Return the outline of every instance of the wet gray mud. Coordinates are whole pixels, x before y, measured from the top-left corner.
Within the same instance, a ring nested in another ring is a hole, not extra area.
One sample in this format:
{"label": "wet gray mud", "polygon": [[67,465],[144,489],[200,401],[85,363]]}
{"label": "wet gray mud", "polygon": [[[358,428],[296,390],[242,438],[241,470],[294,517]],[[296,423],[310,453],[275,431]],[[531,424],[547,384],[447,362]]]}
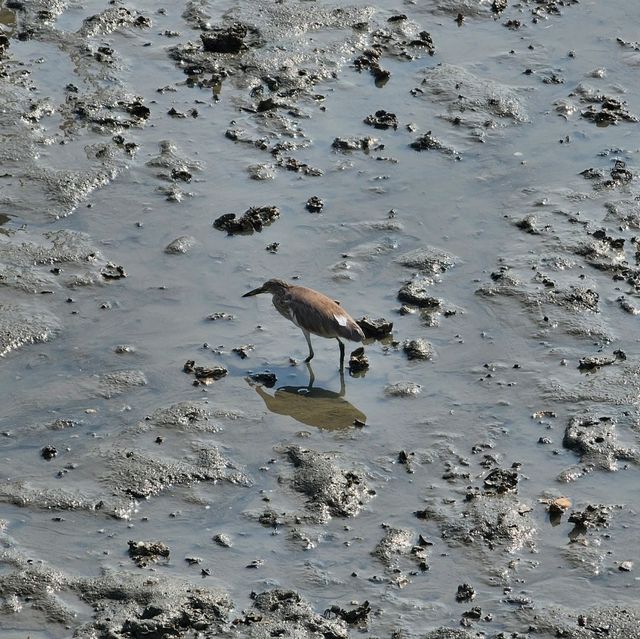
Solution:
{"label": "wet gray mud", "polygon": [[[0,389],[0,637],[348,637],[357,635],[470,639],[638,637],[637,483],[640,421],[640,205],[638,143],[639,8],[634,0],[493,0],[355,3],[220,0],[101,2],[5,0],[0,9]],[[316,357],[306,366],[307,345],[300,330],[277,313],[266,296],[240,297],[275,276],[320,290],[338,301],[367,330],[364,344],[349,343],[342,376],[336,341],[312,337]]]}

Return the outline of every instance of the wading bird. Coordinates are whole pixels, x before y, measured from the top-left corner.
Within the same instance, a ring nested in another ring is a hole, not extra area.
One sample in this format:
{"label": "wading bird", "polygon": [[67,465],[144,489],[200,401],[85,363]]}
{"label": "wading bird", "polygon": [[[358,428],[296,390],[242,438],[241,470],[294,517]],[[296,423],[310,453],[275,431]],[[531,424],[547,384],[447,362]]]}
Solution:
{"label": "wading bird", "polygon": [[278,312],[301,329],[307,341],[309,348],[309,355],[304,361],[308,363],[314,355],[310,337],[310,333],[327,338],[337,338],[340,349],[340,370],[343,370],[345,348],[341,338],[359,342],[364,339],[363,331],[347,312],[336,302],[323,294],[309,288],[290,284],[280,279],[270,279],[260,287],[244,294],[243,297],[266,293],[272,294],[272,301]]}

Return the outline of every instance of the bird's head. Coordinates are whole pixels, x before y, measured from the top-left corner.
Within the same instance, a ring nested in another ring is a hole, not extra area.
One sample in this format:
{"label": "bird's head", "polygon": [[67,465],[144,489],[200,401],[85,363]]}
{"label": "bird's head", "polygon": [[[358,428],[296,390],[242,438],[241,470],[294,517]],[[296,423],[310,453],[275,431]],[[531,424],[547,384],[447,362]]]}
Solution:
{"label": "bird's head", "polygon": [[289,288],[289,284],[283,280],[279,279],[270,279],[264,283],[261,287],[255,289],[244,294],[243,297],[253,296],[258,294],[267,293],[276,294],[281,293],[285,291]]}

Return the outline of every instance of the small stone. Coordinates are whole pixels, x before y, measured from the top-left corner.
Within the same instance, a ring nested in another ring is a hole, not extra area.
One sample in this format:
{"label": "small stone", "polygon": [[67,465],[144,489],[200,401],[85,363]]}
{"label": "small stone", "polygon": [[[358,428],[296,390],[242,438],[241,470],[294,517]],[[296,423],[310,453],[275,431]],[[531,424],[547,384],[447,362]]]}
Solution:
{"label": "small stone", "polygon": [[425,278],[419,278],[406,283],[398,292],[398,300],[401,302],[414,305],[423,308],[438,308],[441,304],[441,300],[430,295],[428,291],[431,281]]}
{"label": "small stone", "polygon": [[254,232],[260,232],[264,227],[273,223],[280,215],[280,210],[274,206],[264,206],[260,207],[252,207],[239,217],[232,213],[225,214],[217,218],[213,224],[214,228],[222,231],[226,231],[229,235],[240,234],[250,234]]}
{"label": "small stone", "polygon": [[618,568],[620,571],[625,572],[630,572],[633,568],[633,561],[629,560],[624,560],[626,561],[621,562]]}
{"label": "small stone", "polygon": [[48,461],[52,459],[57,456],[58,452],[56,448],[52,445],[48,445],[43,447],[41,451],[41,455],[44,459]]}
{"label": "small stone", "polygon": [[368,115],[363,122],[378,129],[386,129],[393,128],[395,131],[398,127],[398,121],[397,116],[393,113],[388,112],[384,110],[379,110],[374,113],[376,114]]}
{"label": "small stone", "polygon": [[240,23],[235,23],[230,26],[225,28],[217,28],[207,33],[201,34],[201,38],[204,50],[208,52],[219,53],[236,54],[246,48],[244,41],[248,34],[248,30],[246,26]]}
{"label": "small stone", "polygon": [[248,353],[255,348],[251,343],[244,345],[232,348],[232,352],[233,352],[240,356],[241,359],[245,359],[249,356]]}
{"label": "small stone", "polygon": [[548,504],[548,509],[550,513],[558,514],[562,514],[570,508],[572,504],[570,500],[566,497],[562,496],[554,499]]}
{"label": "small stone", "polygon": [[421,392],[422,386],[413,382],[399,382],[397,383],[387,385],[384,390],[385,394],[392,397],[412,397],[417,395]]}
{"label": "small stone", "polygon": [[352,352],[350,356],[349,363],[349,370],[351,375],[365,371],[369,368],[369,363],[368,359],[365,354],[363,347],[359,347]]}
{"label": "small stone", "polygon": [[110,280],[115,280],[128,277],[124,269],[121,265],[116,265],[112,263],[107,263],[101,270],[100,272],[103,278]]}
{"label": "small stone", "polygon": [[471,585],[465,583],[458,586],[456,597],[456,602],[463,602],[470,601],[474,599],[476,595],[475,590]]}
{"label": "small stone", "polygon": [[276,385],[277,379],[276,373],[271,372],[268,371],[264,372],[258,372],[249,374],[250,379],[269,388],[271,388]]}
{"label": "small stone", "polygon": [[129,548],[129,554],[133,561],[140,567],[144,567],[153,562],[157,562],[159,558],[168,558],[170,553],[168,546],[160,542],[146,541],[130,541],[128,542]]}
{"label": "small stone", "polygon": [[213,541],[223,548],[229,548],[233,546],[231,538],[227,534],[223,533],[218,533],[213,537]]}
{"label": "small stone", "polygon": [[165,248],[165,253],[177,255],[178,254],[185,254],[195,245],[196,241],[194,237],[190,236],[180,236],[174,240],[169,244]]}
{"label": "small stone", "polygon": [[305,206],[308,211],[312,213],[320,213],[324,207],[324,203],[322,199],[317,196],[311,196],[307,201]]}
{"label": "small stone", "polygon": [[403,350],[409,360],[428,360],[433,358],[433,348],[430,342],[422,338],[418,338],[416,339],[404,341]]}
{"label": "small stone", "polygon": [[114,348],[114,352],[118,354],[124,354],[133,353],[137,350],[134,346],[125,344],[121,344],[119,345],[118,345]]}

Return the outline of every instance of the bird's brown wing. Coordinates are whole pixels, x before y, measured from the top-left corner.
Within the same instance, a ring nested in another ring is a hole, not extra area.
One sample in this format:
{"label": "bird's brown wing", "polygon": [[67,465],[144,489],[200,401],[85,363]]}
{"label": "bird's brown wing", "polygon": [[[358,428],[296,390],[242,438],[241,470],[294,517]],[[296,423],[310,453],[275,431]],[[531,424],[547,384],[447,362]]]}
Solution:
{"label": "bird's brown wing", "polygon": [[361,341],[364,337],[360,328],[346,311],[334,301],[324,295],[306,287],[291,287],[287,296],[287,303],[291,316],[292,321],[300,328],[314,334],[328,338],[342,338],[354,341]]}

